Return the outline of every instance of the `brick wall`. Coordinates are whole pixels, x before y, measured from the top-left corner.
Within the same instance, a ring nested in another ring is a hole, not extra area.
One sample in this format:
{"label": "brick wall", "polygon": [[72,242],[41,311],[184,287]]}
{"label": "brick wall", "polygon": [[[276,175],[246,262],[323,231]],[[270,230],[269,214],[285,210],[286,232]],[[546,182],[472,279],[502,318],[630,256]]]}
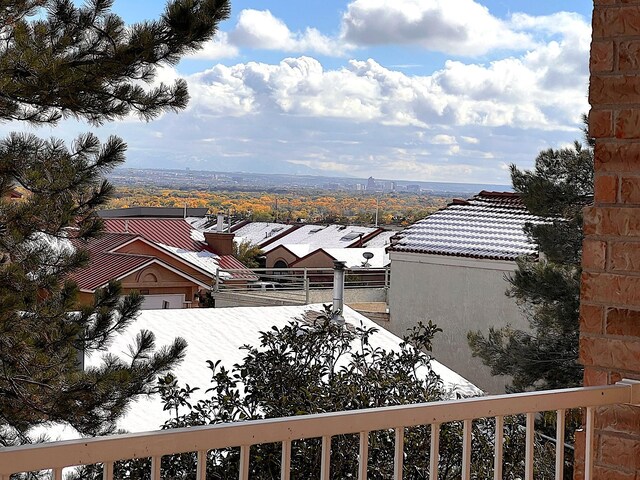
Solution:
{"label": "brick wall", "polygon": [[[595,204],[585,210],[585,235],[581,300],[581,327],[580,358],[585,367],[584,385],[599,385],[613,383],[623,377],[640,379],[640,0],[594,0],[593,35],[590,64],[591,74],[589,98],[592,107],[589,118],[591,134],[597,138],[595,153]],[[596,415],[596,454],[594,476],[598,479],[640,479],[640,408],[628,406],[602,408]],[[577,471],[576,478],[581,478],[583,472]]]}

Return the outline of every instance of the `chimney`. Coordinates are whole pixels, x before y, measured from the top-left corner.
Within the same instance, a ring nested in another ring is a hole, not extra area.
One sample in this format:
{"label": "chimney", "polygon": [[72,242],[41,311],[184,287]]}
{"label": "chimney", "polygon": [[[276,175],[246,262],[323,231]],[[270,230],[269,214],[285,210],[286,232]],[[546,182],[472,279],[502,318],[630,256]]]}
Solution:
{"label": "chimney", "polygon": [[[205,241],[212,250],[219,256],[232,255],[234,251],[233,245],[234,233],[225,233],[219,231],[215,232],[204,232]],[[221,226],[221,223],[217,224]]]}
{"label": "chimney", "polygon": [[224,213],[223,212],[219,212],[217,215],[216,231],[219,233],[223,233],[224,215]]}
{"label": "chimney", "polygon": [[334,260],[334,281],[333,292],[332,315],[332,321],[344,326],[345,320],[343,316],[344,300],[344,279],[346,264],[346,262]]}

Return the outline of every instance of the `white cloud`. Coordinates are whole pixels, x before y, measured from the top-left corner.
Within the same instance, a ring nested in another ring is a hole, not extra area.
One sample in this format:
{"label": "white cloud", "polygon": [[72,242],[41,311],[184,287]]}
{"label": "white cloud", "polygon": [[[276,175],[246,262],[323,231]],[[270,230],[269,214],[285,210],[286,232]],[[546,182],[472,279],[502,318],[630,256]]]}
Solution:
{"label": "white cloud", "polygon": [[236,27],[229,33],[229,38],[233,44],[243,47],[272,50],[278,50],[286,52],[306,52],[332,56],[340,56],[346,51],[347,46],[336,40],[324,35],[314,28],[308,28],[303,32],[292,32],[282,20],[276,17],[268,10],[260,10],[246,9],[241,11]]}
{"label": "white cloud", "polygon": [[397,0],[390,2],[383,0],[355,0],[349,4],[342,20],[342,38],[347,42],[358,45],[405,44],[416,44],[430,50],[464,56],[480,55],[496,49],[519,50],[534,47],[534,42],[529,34],[512,30],[507,23],[493,16],[486,7],[472,0]]}
{"label": "white cloud", "polygon": [[431,143],[434,144],[449,145],[453,145],[457,143],[456,138],[455,136],[448,135],[442,134],[438,134],[440,135],[436,135],[431,139]]}
{"label": "white cloud", "polygon": [[479,139],[474,137],[464,136],[460,136],[461,140],[469,144],[477,144],[479,143]]}
{"label": "white cloud", "polygon": [[218,32],[213,40],[208,42],[199,50],[189,55],[188,58],[194,59],[211,60],[217,60],[227,58],[233,58],[239,55],[239,49],[235,46],[230,44],[228,40],[228,34],[225,32]]}

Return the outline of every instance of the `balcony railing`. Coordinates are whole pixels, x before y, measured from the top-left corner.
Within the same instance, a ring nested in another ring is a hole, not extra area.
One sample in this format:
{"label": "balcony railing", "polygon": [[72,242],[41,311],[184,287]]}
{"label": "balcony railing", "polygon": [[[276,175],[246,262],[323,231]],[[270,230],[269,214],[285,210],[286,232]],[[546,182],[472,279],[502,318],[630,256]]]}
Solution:
{"label": "balcony railing", "polygon": [[394,480],[401,480],[403,471],[403,445],[405,428],[419,425],[431,425],[430,480],[437,480],[440,424],[462,420],[464,424],[462,443],[463,447],[462,480],[471,480],[472,420],[495,417],[494,479],[502,479],[503,453],[503,417],[526,413],[525,480],[533,480],[534,419],[537,412],[557,411],[556,462],[555,479],[563,479],[564,449],[564,412],[569,409],[585,408],[586,449],[584,471],[586,480],[592,478],[593,458],[594,415],[596,407],[617,404],[636,404],[640,402],[640,384],[632,381],[623,381],[615,385],[600,387],[588,387],[508,395],[491,396],[431,403],[243,422],[67,441],[8,448],[0,450],[0,480],[9,480],[10,474],[36,471],[51,470],[53,480],[62,480],[63,468],[82,465],[103,464],[103,479],[113,479],[114,462],[127,459],[151,458],[151,480],[160,480],[160,464],[162,456],[197,451],[196,479],[204,480],[206,475],[206,459],[208,450],[240,447],[239,480],[249,480],[250,447],[257,444],[282,443],[281,480],[290,479],[291,447],[292,441],[311,438],[322,438],[322,448],[320,480],[330,479],[331,436],[359,433],[358,479],[367,479],[368,444],[369,432],[395,429]]}

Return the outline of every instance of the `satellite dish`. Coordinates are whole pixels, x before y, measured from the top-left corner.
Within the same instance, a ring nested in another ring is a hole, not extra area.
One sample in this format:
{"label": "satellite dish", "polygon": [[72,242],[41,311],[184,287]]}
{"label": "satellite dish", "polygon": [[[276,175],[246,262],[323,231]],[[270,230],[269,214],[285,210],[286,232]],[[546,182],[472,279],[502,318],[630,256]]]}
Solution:
{"label": "satellite dish", "polygon": [[364,267],[370,267],[369,260],[374,257],[374,254],[370,252],[365,252],[362,254],[365,259],[365,263],[364,261],[362,265]]}

